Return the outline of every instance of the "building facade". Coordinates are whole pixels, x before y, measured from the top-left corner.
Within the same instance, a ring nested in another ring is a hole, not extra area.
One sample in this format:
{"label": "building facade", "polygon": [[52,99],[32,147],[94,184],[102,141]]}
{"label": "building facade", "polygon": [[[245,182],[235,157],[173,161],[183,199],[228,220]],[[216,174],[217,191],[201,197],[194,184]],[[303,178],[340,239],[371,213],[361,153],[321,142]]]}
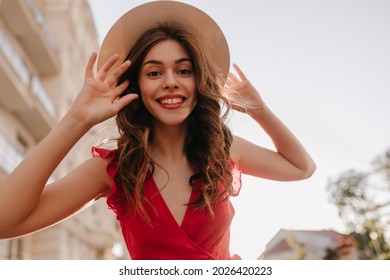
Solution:
{"label": "building facade", "polygon": [[263,260],[322,260],[326,259],[353,260],[358,258],[357,243],[353,237],[330,230],[288,230],[282,229],[267,243],[265,251],[257,258]]}
{"label": "building facade", "polygon": [[[35,145],[39,143],[68,110],[83,84],[85,66],[92,51],[98,51],[99,43],[92,13],[87,0],[0,0],[0,182],[2,182],[6,177]],[[0,259],[106,259],[127,258],[118,224],[113,213],[109,212],[103,199],[69,219],[45,230],[20,238],[8,240],[0,240]],[[90,151],[102,127],[108,126],[112,128],[111,121],[94,128],[79,141],[56,170],[48,182],[61,178],[72,169],[90,157]]]}

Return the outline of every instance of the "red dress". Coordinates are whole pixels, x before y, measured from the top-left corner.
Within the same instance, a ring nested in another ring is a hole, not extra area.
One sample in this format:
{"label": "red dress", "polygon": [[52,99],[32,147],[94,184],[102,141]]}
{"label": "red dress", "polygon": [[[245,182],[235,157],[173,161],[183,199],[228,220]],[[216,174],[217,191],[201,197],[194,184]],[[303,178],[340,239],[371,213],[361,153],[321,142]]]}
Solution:
{"label": "red dress", "polygon": [[[143,206],[151,221],[150,226],[137,211],[128,211],[128,204],[124,203],[122,187],[114,182],[111,192],[107,198],[107,203],[110,209],[114,211],[119,222],[131,258],[135,260],[159,259],[195,260],[240,259],[238,255],[231,256],[229,251],[230,231],[231,222],[234,215],[234,209],[229,199],[213,205],[214,217],[206,210],[200,210],[188,205],[181,226],[177,223],[160,193],[151,175],[144,183],[144,197],[151,203],[143,203]],[[116,151],[102,149],[93,147],[92,152],[93,156],[98,156],[111,160],[107,167],[107,172],[112,179],[115,175],[117,168],[114,160]],[[235,162],[231,161],[234,167],[232,171],[233,179],[234,196],[238,195],[241,185],[241,172]],[[194,201],[200,194],[193,187],[190,198],[190,202]]]}

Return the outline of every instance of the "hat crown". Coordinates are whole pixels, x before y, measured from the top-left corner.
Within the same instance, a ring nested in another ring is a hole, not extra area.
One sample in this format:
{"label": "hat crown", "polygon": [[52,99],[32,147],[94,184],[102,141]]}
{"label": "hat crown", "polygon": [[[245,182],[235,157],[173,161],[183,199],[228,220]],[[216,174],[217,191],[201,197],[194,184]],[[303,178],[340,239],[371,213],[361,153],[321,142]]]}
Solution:
{"label": "hat crown", "polygon": [[156,27],[165,22],[175,22],[191,30],[196,30],[202,40],[202,45],[207,53],[209,58],[226,79],[230,65],[230,57],[228,45],[224,35],[222,31],[218,25],[211,17],[201,10],[191,5],[176,1],[154,1],[137,6],[130,10],[120,17],[109,30],[104,39],[98,57],[97,67],[100,68],[113,54],[119,54],[120,58],[117,63],[112,69],[122,63],[136,42],[146,31]]}

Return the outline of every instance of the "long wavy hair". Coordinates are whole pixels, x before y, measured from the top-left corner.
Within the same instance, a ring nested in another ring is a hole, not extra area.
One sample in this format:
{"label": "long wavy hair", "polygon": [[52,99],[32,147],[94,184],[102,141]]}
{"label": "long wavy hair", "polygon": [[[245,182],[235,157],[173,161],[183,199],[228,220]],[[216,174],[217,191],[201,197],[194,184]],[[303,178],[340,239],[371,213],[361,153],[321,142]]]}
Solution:
{"label": "long wavy hair", "polygon": [[[141,94],[138,84],[138,77],[143,60],[152,47],[164,40],[176,40],[185,48],[189,55],[193,65],[197,91],[197,104],[188,118],[188,134],[186,139],[185,148],[186,155],[191,165],[199,172],[190,178],[191,187],[199,189],[200,195],[197,200],[189,204],[199,208],[207,208],[212,212],[212,204],[230,196],[232,192],[232,177],[229,160],[232,137],[231,131],[224,122],[230,109],[229,101],[222,93],[224,81],[222,77],[226,75],[217,72],[216,68],[209,60],[195,32],[182,27],[176,23],[171,22],[162,24],[155,28],[149,30],[140,37],[126,58],[132,62],[131,67],[123,74],[118,83],[123,82],[126,78],[130,82],[128,87],[123,94],[134,93]],[[152,117],[143,104],[142,99],[138,98],[120,111],[116,117],[116,121],[120,136],[118,140],[116,182],[122,186],[127,201],[130,205],[130,209],[139,211],[144,217],[149,219],[142,205],[144,199],[143,192],[143,184],[153,173],[155,164],[150,153],[150,148],[153,141]],[[201,181],[201,188],[194,182]]]}

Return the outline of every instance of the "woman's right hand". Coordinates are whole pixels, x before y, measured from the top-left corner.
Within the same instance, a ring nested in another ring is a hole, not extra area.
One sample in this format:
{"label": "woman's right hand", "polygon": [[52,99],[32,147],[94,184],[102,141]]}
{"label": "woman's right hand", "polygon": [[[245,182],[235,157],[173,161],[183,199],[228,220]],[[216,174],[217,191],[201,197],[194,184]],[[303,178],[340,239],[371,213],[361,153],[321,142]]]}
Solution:
{"label": "woman's right hand", "polygon": [[96,52],[93,52],[88,62],[85,72],[85,77],[84,84],[67,115],[71,117],[79,123],[83,124],[89,128],[107,119],[116,115],[120,110],[138,97],[138,94],[128,94],[120,98],[119,97],[129,85],[127,80],[120,84],[115,86],[119,78],[129,67],[131,63],[129,60],[125,61],[116,69],[111,69],[115,63],[119,59],[119,55],[115,54],[105,63],[102,66],[95,75],[93,69],[97,56]]}

